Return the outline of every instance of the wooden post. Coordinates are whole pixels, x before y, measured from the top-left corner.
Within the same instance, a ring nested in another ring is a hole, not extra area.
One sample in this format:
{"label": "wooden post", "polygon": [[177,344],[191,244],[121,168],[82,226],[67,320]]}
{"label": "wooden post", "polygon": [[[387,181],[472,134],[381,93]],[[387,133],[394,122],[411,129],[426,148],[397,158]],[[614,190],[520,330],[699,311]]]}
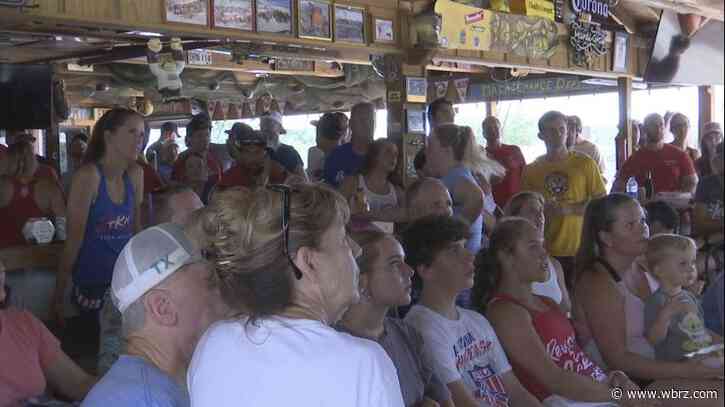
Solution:
{"label": "wooden post", "polygon": [[619,170],[621,167],[634,150],[634,144],[632,128],[631,108],[632,96],[632,79],[628,77],[623,77],[618,79],[619,109],[619,132],[616,143],[616,165]]}
{"label": "wooden post", "polygon": [[698,146],[703,134],[703,128],[706,123],[713,121],[713,115],[715,107],[715,94],[713,86],[700,86],[698,89],[698,99],[699,111],[698,130],[699,128],[698,137]]}
{"label": "wooden post", "polygon": [[497,102],[495,101],[490,101],[486,102],[486,113],[487,117],[492,116],[497,116]]}
{"label": "wooden post", "polygon": [[48,159],[59,175],[61,175],[60,160],[60,146],[58,126],[58,122],[56,118],[55,103],[55,91],[54,93],[56,77],[54,73],[51,78],[50,97],[50,126],[46,129],[44,142],[45,152],[44,157]]}
{"label": "wooden post", "polygon": [[397,176],[401,184],[407,186],[415,177],[413,162],[416,154],[424,144],[425,130],[425,106],[427,86],[419,86],[421,81],[418,81],[415,89],[408,89],[408,78],[426,78],[426,72],[425,65],[404,65],[402,56],[393,54],[384,55],[385,78],[388,119],[388,138],[398,145],[399,153]]}

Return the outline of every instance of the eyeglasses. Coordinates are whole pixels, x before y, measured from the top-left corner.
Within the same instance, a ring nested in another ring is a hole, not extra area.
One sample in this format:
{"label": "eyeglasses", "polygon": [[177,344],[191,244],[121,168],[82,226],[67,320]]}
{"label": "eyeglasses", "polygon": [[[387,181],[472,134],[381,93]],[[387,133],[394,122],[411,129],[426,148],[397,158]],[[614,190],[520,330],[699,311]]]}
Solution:
{"label": "eyeglasses", "polygon": [[284,233],[284,253],[293,269],[296,279],[300,280],[302,277],[302,272],[295,264],[291,257],[289,250],[289,230],[290,208],[290,195],[293,190],[288,185],[280,184],[269,184],[266,189],[281,193],[283,202],[282,209],[282,229]]}

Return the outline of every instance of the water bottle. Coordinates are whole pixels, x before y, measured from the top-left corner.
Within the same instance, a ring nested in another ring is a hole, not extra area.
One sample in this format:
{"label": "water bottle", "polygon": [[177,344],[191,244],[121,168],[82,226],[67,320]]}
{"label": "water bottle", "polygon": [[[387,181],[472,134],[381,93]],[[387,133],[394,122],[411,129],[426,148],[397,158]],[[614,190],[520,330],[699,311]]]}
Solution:
{"label": "water bottle", "polygon": [[628,179],[628,180],[626,184],[626,193],[635,200],[638,199],[639,190],[639,186],[634,176],[633,176]]}

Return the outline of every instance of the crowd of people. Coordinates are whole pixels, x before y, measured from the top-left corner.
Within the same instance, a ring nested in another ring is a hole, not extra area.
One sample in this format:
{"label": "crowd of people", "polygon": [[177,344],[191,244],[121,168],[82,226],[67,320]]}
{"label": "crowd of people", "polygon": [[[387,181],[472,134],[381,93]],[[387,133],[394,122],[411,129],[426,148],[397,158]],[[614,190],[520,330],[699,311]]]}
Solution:
{"label": "crowd of people", "polygon": [[[59,400],[87,407],[144,406],[218,406],[473,407],[720,406],[723,399],[723,132],[717,123],[706,124],[699,151],[686,148],[689,122],[683,114],[646,116],[642,129],[643,141],[619,170],[610,192],[602,175],[605,165],[596,146],[582,137],[583,121],[556,111],[546,112],[538,122],[538,135],[547,152],[529,164],[517,146],[504,144],[506,135],[497,117],[482,119],[486,146],[479,145],[471,128],[456,125],[453,104],[441,98],[428,105],[431,132],[414,162],[419,177],[406,187],[399,182],[400,152],[394,140],[374,140],[375,107],[365,102],[354,106],[350,116],[327,112],[316,123],[316,146],[310,149],[307,170],[295,148],[282,143],[285,132],[279,113],[264,114],[258,130],[239,122],[230,129],[221,155],[210,142],[211,121],[207,115],[194,116],[186,126],[186,151],[179,154],[176,124],[163,124],[160,140],[147,147],[149,131],[141,115],[131,110],[111,109],[96,123],[90,136],[71,140],[71,174],[60,177],[34,154],[32,137],[22,132],[5,137],[9,147],[0,153],[0,249],[28,244],[22,227],[37,217],[53,219],[62,248],[49,316],[36,316],[19,306],[0,261],[0,407],[59,405]],[[613,398],[613,389],[711,391],[709,398],[669,399]],[[95,350],[97,365],[80,367],[73,357],[78,347]],[[630,181],[653,185],[652,197],[629,189]],[[671,145],[664,142],[667,125],[676,139]],[[695,204],[678,205],[683,193]]]}

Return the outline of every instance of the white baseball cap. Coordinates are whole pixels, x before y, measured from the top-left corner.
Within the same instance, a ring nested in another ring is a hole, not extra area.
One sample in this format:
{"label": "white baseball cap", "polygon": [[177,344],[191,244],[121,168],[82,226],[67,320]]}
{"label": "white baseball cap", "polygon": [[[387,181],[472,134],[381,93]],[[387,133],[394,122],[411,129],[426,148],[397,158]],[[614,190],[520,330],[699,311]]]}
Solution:
{"label": "white baseball cap", "polygon": [[135,301],[175,272],[183,267],[203,260],[200,252],[189,239],[184,232],[182,226],[172,223],[165,223],[144,230],[133,237],[124,247],[115,264],[111,285],[111,298],[118,311],[123,312]]}

